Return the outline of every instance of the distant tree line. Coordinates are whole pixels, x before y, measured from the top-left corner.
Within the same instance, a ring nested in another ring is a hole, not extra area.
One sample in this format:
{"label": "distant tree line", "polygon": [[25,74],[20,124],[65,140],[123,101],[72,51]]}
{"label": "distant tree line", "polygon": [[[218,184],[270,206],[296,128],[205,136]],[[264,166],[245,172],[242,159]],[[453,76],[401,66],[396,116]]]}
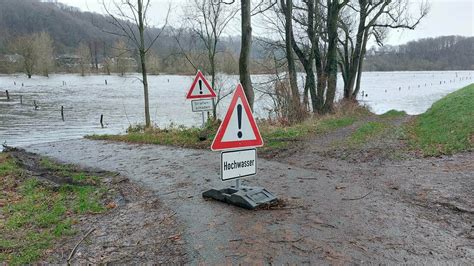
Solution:
{"label": "distant tree line", "polygon": [[[343,75],[343,100],[356,102],[360,89],[363,70],[428,70],[453,68],[460,69],[472,69],[472,38],[452,36],[420,40],[396,47],[383,46],[390,29],[414,29],[430,10],[426,1],[354,0],[191,0],[183,7],[186,11],[181,25],[154,27],[147,24],[149,0],[120,0],[103,2],[108,15],[84,12],[53,2],[1,0],[0,27],[4,34],[0,38],[0,52],[8,56],[5,61],[0,58],[0,72],[4,62],[14,62],[30,76],[34,73],[47,75],[51,70],[45,62],[54,60],[56,71],[74,71],[85,75],[89,73],[116,73],[123,75],[131,70],[141,72],[145,95],[145,107],[146,127],[152,126],[149,116],[147,93],[147,75],[159,73],[194,73],[199,68],[207,75],[218,92],[222,89],[217,73],[238,73],[249,102],[253,106],[254,90],[270,95],[276,104],[274,113],[291,123],[304,119],[309,113],[322,114],[334,111],[338,71]],[[260,19],[257,23],[266,23],[270,38],[255,37],[251,34],[256,15]],[[225,37],[222,33],[233,19],[240,22],[240,38]],[[252,82],[250,73],[270,73],[274,78],[263,87]],[[380,48],[367,49],[367,44],[376,42]],[[23,17],[15,15],[26,11],[35,15]],[[213,117],[216,118],[216,107],[224,92],[214,105]],[[299,78],[298,72],[304,72],[303,79]]]}
{"label": "distant tree line", "polygon": [[[138,71],[139,54],[130,42],[110,33],[117,33],[118,29],[111,24],[109,16],[88,12],[82,12],[76,8],[52,1],[46,2],[35,0],[0,0],[0,73],[10,73],[24,70],[12,57],[16,52],[12,50],[11,44],[15,39],[45,32],[49,34],[53,42],[54,71],[60,72],[97,73],[117,73],[122,74],[129,71]],[[187,55],[194,58],[196,62],[201,62],[200,58],[206,50],[205,42],[193,28],[177,29],[168,26],[162,32],[159,39],[152,45],[149,55],[149,62],[153,62],[149,72],[153,74],[162,73],[173,73],[188,74],[195,73],[195,68],[183,54],[183,49],[187,51]],[[219,56],[215,58],[216,65],[219,65],[219,71],[234,74],[238,73],[238,59],[240,47],[240,37],[222,37],[216,47]],[[257,40],[253,45],[251,65],[252,71],[260,73],[264,71],[261,55],[263,48]],[[146,36],[155,36],[160,29],[151,27],[146,29]],[[181,49],[176,44],[176,34],[179,30]],[[119,51],[124,45],[127,51]],[[85,64],[86,60],[90,61],[91,66]],[[207,61],[202,61],[200,68]],[[83,59],[78,58],[79,54]],[[89,56],[85,57],[88,52]]]}
{"label": "distant tree line", "polygon": [[383,71],[424,70],[474,70],[474,37],[450,36],[443,36],[434,38],[427,38],[409,42],[406,44],[398,46],[384,46],[371,48],[368,52],[365,70],[370,71]]}

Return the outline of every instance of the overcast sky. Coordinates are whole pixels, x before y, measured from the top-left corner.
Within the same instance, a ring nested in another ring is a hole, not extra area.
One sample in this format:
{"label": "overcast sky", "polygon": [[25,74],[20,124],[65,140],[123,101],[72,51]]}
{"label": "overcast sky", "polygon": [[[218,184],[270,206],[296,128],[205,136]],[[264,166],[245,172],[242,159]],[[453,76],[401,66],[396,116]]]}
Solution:
{"label": "overcast sky", "polygon": [[[412,40],[429,37],[434,37],[444,35],[453,35],[474,36],[474,0],[429,0],[430,6],[430,12],[426,18],[421,22],[415,30],[392,30],[386,43],[393,45],[402,44]],[[184,0],[151,0],[151,6],[149,14],[152,14],[151,19],[152,24],[158,25],[163,24],[169,5],[171,5],[170,23],[176,25],[179,23],[183,5],[188,1]],[[100,13],[104,13],[102,6],[102,0],[57,0],[68,5],[77,7],[84,11],[88,11]],[[239,34],[239,24],[235,23],[232,27],[229,33],[233,35]],[[265,32],[263,28],[259,28],[259,25],[254,25],[254,34],[260,34]],[[113,0],[105,0],[106,3]],[[413,1],[416,5],[417,0]]]}

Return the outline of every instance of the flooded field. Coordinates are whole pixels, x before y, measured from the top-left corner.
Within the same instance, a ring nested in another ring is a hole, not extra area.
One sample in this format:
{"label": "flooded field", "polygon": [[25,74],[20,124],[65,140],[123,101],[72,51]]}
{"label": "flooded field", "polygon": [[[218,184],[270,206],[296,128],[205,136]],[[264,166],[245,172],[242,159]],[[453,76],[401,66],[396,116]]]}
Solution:
{"label": "flooded field", "polygon": [[[129,75],[125,77],[96,75],[82,77],[72,74],[65,75],[52,75],[48,78],[35,76],[31,80],[22,75],[0,76],[0,142],[15,146],[22,146],[59,140],[79,138],[87,134],[124,133],[128,126],[143,122],[143,90],[138,75]],[[474,71],[448,71],[444,72],[375,72],[363,73],[362,87],[359,99],[377,113],[383,113],[391,109],[403,110],[410,114],[418,114],[427,110],[433,102],[449,93],[474,82],[472,78]],[[150,89],[150,109],[152,122],[160,127],[172,125],[196,126],[201,124],[201,114],[192,112],[190,102],[185,100],[185,95],[192,81],[193,76],[161,75],[149,77]],[[257,94],[256,107],[256,116],[267,118],[271,100],[266,97]],[[224,83],[228,89],[233,88],[238,80],[238,76],[226,76]],[[265,81],[266,76],[253,76],[253,82]],[[227,105],[225,99],[219,110],[221,116]],[[4,93],[5,89],[9,91],[11,100],[7,102]],[[105,128],[100,127],[100,115],[103,115]],[[342,89],[342,80],[338,80],[339,96]],[[61,106],[64,106],[64,122],[61,118]],[[20,95],[23,103],[20,103]]]}

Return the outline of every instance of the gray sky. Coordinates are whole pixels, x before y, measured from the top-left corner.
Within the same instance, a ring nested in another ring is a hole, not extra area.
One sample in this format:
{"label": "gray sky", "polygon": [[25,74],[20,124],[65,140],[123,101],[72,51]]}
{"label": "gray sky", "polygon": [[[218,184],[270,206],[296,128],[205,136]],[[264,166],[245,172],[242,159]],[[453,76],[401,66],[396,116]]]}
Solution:
{"label": "gray sky", "polygon": [[[429,37],[434,37],[444,35],[453,35],[474,36],[474,0],[428,0],[431,7],[430,12],[418,26],[415,30],[392,30],[386,43],[393,45],[402,44],[412,40]],[[175,25],[179,24],[179,18],[182,13],[182,7],[188,1],[184,0],[151,0],[151,23],[155,25],[163,24],[169,5],[171,5],[170,23]],[[84,11],[88,11],[100,13],[104,13],[102,6],[102,0],[60,0],[58,1],[68,5],[77,7]],[[238,22],[231,26],[230,34],[239,34]],[[259,29],[258,25],[254,25],[254,31],[258,36],[259,32],[264,32],[264,29]],[[105,0],[106,3],[113,0]],[[413,2],[416,4],[417,0]]]}

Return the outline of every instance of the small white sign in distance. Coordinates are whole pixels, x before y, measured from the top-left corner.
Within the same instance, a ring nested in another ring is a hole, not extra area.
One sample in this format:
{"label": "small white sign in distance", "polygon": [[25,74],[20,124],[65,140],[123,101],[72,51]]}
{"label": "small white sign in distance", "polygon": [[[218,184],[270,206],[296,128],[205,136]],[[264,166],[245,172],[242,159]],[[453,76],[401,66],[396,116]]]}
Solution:
{"label": "small white sign in distance", "polygon": [[209,111],[213,109],[213,104],[212,99],[203,99],[201,100],[193,100],[191,101],[192,107],[192,111],[194,112],[198,112]]}
{"label": "small white sign in distance", "polygon": [[245,149],[247,150],[226,151],[221,153],[221,177],[222,181],[248,176],[256,174],[257,165],[256,154],[256,149]]}

